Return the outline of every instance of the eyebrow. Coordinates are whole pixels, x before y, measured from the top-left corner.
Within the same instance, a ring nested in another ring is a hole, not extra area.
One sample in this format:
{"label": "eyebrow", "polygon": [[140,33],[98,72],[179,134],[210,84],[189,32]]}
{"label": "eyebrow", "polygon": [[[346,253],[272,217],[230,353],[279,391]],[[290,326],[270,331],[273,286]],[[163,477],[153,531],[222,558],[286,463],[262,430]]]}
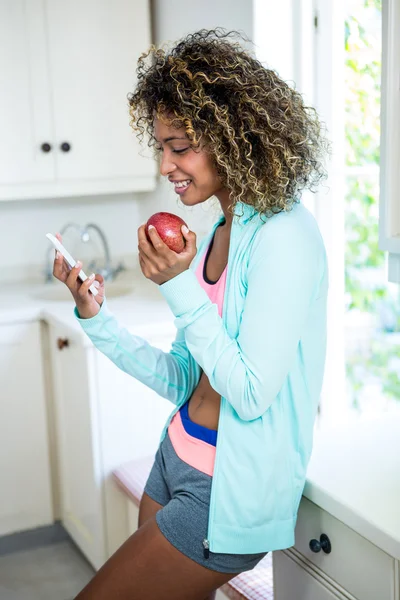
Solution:
{"label": "eyebrow", "polygon": [[166,143],[173,140],[187,140],[188,142],[188,138],[184,137],[175,137],[173,136],[166,138],[161,142]]}

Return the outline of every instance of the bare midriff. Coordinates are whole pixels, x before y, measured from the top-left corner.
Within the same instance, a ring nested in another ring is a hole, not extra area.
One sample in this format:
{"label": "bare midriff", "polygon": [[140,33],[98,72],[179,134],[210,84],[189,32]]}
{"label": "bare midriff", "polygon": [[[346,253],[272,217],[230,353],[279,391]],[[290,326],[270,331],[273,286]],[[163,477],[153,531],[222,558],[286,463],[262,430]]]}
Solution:
{"label": "bare midriff", "polygon": [[208,377],[203,371],[202,373],[199,382],[190,399],[188,409],[190,419],[194,422],[210,429],[217,430],[219,417],[221,396],[211,387]]}
{"label": "bare midriff", "polygon": [[[210,429],[217,430],[219,418],[221,396],[212,387],[206,374],[202,372],[199,382],[190,399],[188,409],[190,419],[194,422]],[[230,228],[228,229],[225,225],[217,228],[214,238],[214,243],[207,261],[206,270],[207,278],[211,281],[217,281],[222,274],[227,264],[228,259]]]}

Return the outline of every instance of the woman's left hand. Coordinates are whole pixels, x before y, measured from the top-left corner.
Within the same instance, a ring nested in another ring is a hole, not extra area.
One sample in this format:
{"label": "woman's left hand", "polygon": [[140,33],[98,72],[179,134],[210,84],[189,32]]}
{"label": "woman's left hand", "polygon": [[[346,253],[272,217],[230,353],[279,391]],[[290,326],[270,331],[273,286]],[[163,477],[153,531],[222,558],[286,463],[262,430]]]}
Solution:
{"label": "woman's left hand", "polygon": [[138,240],[139,260],[140,266],[145,277],[157,284],[161,285],[188,269],[197,252],[196,241],[196,234],[192,231],[185,233],[182,229],[182,233],[186,241],[185,249],[179,254],[170,249],[161,239],[155,228],[149,228],[149,235],[151,242],[148,241],[145,231],[146,224],[142,224],[138,230]]}

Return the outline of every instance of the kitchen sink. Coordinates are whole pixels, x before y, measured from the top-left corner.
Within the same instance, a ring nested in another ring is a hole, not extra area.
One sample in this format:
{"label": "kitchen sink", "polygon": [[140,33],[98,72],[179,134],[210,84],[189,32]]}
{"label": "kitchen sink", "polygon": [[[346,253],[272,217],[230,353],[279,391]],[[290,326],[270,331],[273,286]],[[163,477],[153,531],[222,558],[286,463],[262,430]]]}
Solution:
{"label": "kitchen sink", "polygon": [[[64,284],[52,283],[49,286],[41,288],[40,291],[33,292],[32,295],[35,299],[40,300],[54,302],[64,302],[72,299],[72,295],[68,289]],[[114,298],[131,294],[135,291],[135,286],[131,284],[118,282],[105,282],[106,298]]]}

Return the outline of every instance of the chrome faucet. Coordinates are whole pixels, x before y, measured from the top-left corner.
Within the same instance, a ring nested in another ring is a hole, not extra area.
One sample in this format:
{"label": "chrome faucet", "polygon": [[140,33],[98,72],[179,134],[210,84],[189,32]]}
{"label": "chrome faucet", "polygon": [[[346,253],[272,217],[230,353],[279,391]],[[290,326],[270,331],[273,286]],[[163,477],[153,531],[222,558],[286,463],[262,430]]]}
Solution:
{"label": "chrome faucet", "polygon": [[[88,268],[89,273],[93,271],[102,275],[105,281],[112,281],[120,272],[125,270],[125,266],[120,262],[116,268],[111,267],[111,261],[108,243],[105,234],[99,226],[93,223],[89,223],[84,228],[75,223],[67,223],[60,231],[61,235],[65,234],[68,229],[72,228],[77,229],[81,241],[87,243],[90,239],[90,230],[95,230],[99,236],[103,245],[105,262],[103,267],[99,267],[94,260],[89,263]],[[53,281],[53,275],[52,264],[50,261],[50,255],[54,249],[51,245],[46,253],[46,259],[45,278],[46,282]]]}
{"label": "chrome faucet", "polygon": [[100,268],[95,261],[91,261],[88,266],[88,271],[94,271],[102,275],[106,281],[115,279],[118,273],[126,269],[121,262],[116,268],[112,268],[108,243],[105,234],[99,226],[93,223],[90,223],[85,226],[81,239],[85,242],[89,241],[90,237],[89,231],[92,229],[98,233],[103,245],[105,262],[103,268]]}

